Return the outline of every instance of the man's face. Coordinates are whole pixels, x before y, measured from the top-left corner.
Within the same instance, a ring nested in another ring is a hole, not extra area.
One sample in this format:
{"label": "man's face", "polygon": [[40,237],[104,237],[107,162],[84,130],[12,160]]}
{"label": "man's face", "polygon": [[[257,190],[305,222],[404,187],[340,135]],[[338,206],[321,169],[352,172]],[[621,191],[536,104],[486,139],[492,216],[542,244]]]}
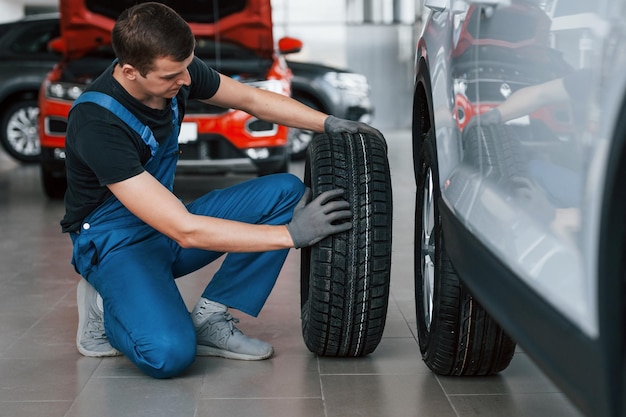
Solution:
{"label": "man's face", "polygon": [[170,99],[175,96],[183,85],[190,85],[191,79],[187,68],[191,63],[194,56],[192,53],[188,58],[181,62],[175,61],[168,57],[157,58],[154,62],[153,69],[147,73],[145,77],[140,74],[137,75],[137,80],[146,94],[152,96]]}

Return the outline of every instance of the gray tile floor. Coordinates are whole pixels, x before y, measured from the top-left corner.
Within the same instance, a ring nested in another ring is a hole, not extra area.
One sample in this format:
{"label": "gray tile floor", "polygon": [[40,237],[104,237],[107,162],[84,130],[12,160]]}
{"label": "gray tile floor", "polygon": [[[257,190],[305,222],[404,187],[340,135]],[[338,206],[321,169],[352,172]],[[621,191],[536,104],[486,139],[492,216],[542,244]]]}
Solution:
{"label": "gray tile floor", "polygon": [[[275,344],[276,356],[261,362],[242,362],[213,358],[199,358],[186,375],[170,380],[155,380],[141,374],[125,358],[91,359],[80,356],[74,345],[77,320],[75,290],[78,277],[69,263],[70,243],[57,224],[64,210],[60,202],[47,201],[41,193],[38,166],[20,166],[0,152],[0,387],[0,417],[87,417],[122,416],[317,417],[409,417],[580,417],[579,413],[521,350],[517,352],[509,368],[497,376],[480,378],[446,378],[433,375],[422,362],[416,340],[412,274],[413,183],[409,132],[384,132],[389,143],[394,192],[394,242],[390,304],[385,334],[377,350],[367,357],[359,359],[319,358],[308,352],[301,338],[299,314],[299,252],[291,252],[274,291],[258,320],[239,315],[243,331]],[[211,265],[204,270],[179,280],[179,287],[190,307],[218,265]],[[177,186],[185,198],[191,198],[211,188],[238,181],[242,179],[179,179]],[[293,171],[301,175],[303,164],[294,164]]]}

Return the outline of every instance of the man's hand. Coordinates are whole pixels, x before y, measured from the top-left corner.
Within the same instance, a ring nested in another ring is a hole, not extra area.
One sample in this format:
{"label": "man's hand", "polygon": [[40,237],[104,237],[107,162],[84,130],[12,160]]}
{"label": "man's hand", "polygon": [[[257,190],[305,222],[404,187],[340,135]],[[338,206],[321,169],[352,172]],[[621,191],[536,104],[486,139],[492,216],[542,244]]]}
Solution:
{"label": "man's hand", "polygon": [[324,120],[324,133],[356,133],[360,132],[373,135],[379,138],[387,149],[387,144],[381,132],[365,123],[341,119],[331,115]]}
{"label": "man's hand", "polygon": [[307,188],[303,196],[295,208],[291,222],[286,225],[293,241],[295,248],[299,248],[313,245],[329,235],[349,230],[352,226],[351,222],[342,222],[336,224],[338,221],[350,219],[352,214],[349,208],[349,204],[346,200],[337,198],[343,195],[344,190],[340,189],[330,190],[322,193],[314,200],[310,202],[311,194],[311,190]]}
{"label": "man's hand", "polygon": [[493,108],[487,112],[482,114],[478,117],[480,118],[480,123],[483,125],[492,125],[501,124],[502,122],[502,117],[501,113],[498,108]]}

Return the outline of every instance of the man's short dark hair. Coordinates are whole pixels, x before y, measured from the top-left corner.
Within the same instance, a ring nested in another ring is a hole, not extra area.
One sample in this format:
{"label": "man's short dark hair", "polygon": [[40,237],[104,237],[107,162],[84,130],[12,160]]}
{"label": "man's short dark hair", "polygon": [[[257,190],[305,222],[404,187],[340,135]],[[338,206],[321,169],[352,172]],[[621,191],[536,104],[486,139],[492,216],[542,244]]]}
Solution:
{"label": "man's short dark hair", "polygon": [[159,58],[168,57],[175,61],[182,62],[192,54],[195,47],[195,41],[194,36],[189,26],[175,10],[161,3],[153,2],[148,2],[135,5],[123,11],[118,18],[112,31],[112,45],[120,65],[129,64],[135,67],[144,78],[153,68],[154,61]]}

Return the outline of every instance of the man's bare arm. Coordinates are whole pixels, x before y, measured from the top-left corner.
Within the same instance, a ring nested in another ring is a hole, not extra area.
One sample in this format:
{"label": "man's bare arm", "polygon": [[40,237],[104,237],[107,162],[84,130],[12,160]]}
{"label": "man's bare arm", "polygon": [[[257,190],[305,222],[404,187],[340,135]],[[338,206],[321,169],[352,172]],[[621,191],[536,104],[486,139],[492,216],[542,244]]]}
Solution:
{"label": "man's bare arm", "polygon": [[157,230],[171,238],[183,247],[191,247],[222,252],[255,252],[295,247],[286,226],[256,225],[193,214],[189,212],[180,200],[146,171],[136,176],[108,186],[114,195],[136,216]]}
{"label": "man's bare arm", "polygon": [[295,127],[320,132],[324,132],[324,122],[328,115],[313,109],[287,96],[242,84],[226,76],[220,74],[220,86],[216,94],[210,99],[204,101],[212,104],[219,105],[223,107],[240,109],[260,119],[286,126]]}

